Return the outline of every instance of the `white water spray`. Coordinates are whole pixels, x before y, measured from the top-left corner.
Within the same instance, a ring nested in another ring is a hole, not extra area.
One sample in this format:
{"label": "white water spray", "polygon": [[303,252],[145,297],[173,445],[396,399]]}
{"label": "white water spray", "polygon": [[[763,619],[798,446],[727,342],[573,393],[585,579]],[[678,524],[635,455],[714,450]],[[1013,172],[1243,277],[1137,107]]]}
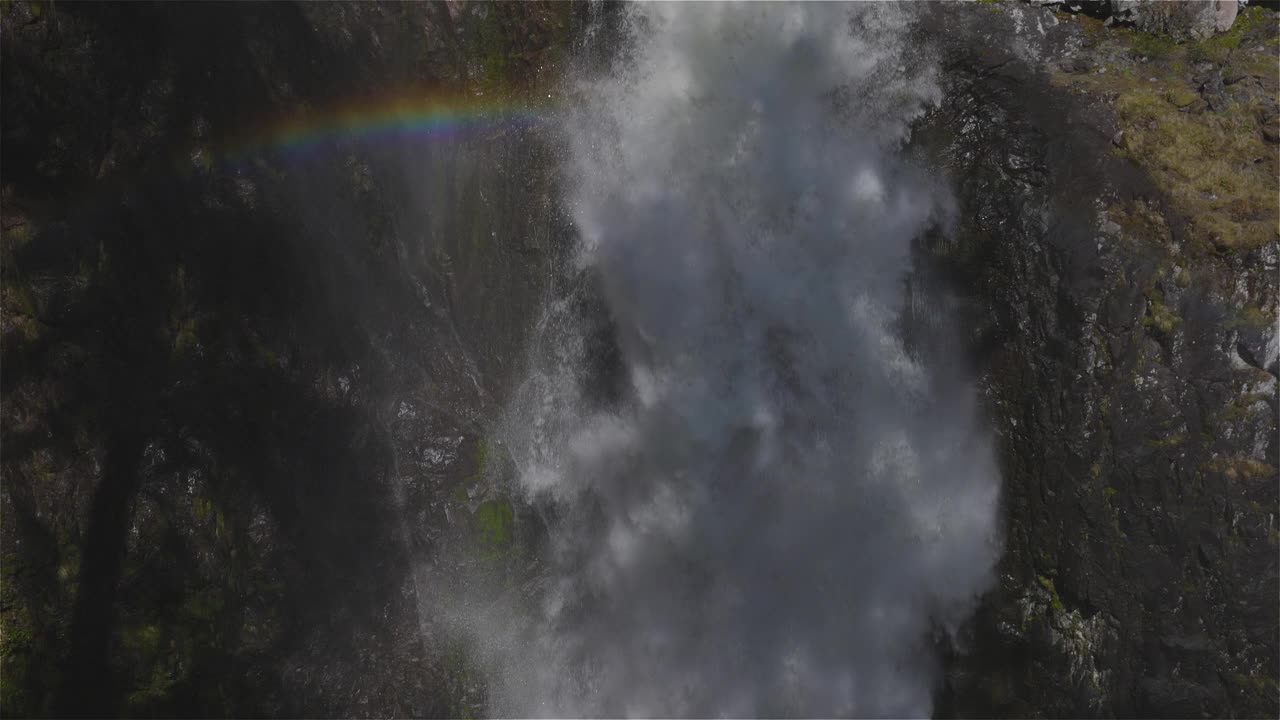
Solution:
{"label": "white water spray", "polygon": [[568,125],[570,202],[582,238],[577,262],[597,277],[612,317],[629,386],[624,401],[603,408],[582,389],[587,366],[583,334],[567,309],[552,307],[527,380],[511,404],[502,434],[526,498],[556,507],[543,587],[528,613],[475,611],[469,623],[492,670],[491,693],[496,712],[517,715],[761,716],[766,715],[926,716],[935,682],[929,632],[961,622],[989,581],[995,560],[998,478],[989,439],[979,426],[970,388],[933,382],[934,374],[906,351],[897,333],[912,240],[937,218],[939,190],[893,157],[912,119],[939,96],[932,67],[907,47],[908,11],[893,4],[659,5],[630,8],[636,50],[625,70],[586,83]]}

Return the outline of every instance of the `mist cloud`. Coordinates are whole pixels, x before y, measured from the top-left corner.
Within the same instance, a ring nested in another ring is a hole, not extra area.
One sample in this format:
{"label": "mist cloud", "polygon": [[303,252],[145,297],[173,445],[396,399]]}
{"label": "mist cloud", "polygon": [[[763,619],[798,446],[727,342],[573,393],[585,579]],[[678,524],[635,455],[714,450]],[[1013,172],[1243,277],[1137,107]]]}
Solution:
{"label": "mist cloud", "polygon": [[568,197],[582,239],[576,262],[597,278],[615,327],[628,387],[623,401],[603,408],[584,390],[585,336],[569,309],[552,305],[526,381],[511,403],[501,438],[515,461],[520,495],[556,507],[543,584],[531,607],[474,610],[469,625],[491,669],[494,710],[513,715],[765,716],[770,715],[926,716],[935,680],[929,630],[960,623],[990,580],[996,557],[998,475],[989,437],[979,423],[970,386],[946,381],[905,350],[897,331],[912,240],[937,219],[946,198],[894,155],[913,118],[939,98],[935,68],[908,44],[909,11],[896,5],[649,4],[630,9],[635,51],[612,76],[584,81],[566,124]]}

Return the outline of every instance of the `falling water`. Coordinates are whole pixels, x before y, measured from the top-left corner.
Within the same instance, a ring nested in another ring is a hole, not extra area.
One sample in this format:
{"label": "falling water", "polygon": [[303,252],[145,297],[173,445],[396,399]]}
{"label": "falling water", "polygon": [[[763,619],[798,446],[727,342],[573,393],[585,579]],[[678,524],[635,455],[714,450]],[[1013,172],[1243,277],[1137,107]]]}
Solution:
{"label": "falling water", "polygon": [[935,677],[931,634],[962,622],[989,581],[997,555],[996,506],[999,481],[990,440],[979,422],[971,386],[948,380],[905,349],[899,330],[912,240],[945,217],[945,191],[895,156],[913,120],[939,98],[935,67],[909,40],[910,10],[895,4],[655,5],[629,8],[631,44],[618,68],[573,87],[578,103],[565,117],[567,197],[580,237],[574,271],[598,284],[612,326],[623,390],[609,398],[589,390],[598,366],[585,324],[568,303],[550,303],[524,384],[511,401],[499,437],[517,467],[514,493],[548,513],[549,533],[538,590],[519,602],[467,605],[478,652],[490,665],[493,709],[505,714],[686,716],[837,715],[920,716],[928,714]]}

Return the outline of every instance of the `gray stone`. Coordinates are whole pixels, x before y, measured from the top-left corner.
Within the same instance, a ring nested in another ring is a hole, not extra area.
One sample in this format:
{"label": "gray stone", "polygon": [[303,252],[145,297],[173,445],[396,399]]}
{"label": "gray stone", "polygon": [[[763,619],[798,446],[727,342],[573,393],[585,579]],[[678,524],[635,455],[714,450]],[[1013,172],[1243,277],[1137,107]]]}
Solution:
{"label": "gray stone", "polygon": [[1248,75],[1242,68],[1233,65],[1229,65],[1223,69],[1223,82],[1227,85],[1233,85],[1245,79]]}
{"label": "gray stone", "polygon": [[1201,40],[1230,29],[1237,15],[1239,6],[1236,0],[1111,0],[1110,7],[1112,17],[1128,22],[1141,31],[1182,39]]}
{"label": "gray stone", "polygon": [[1234,0],[1218,0],[1215,4],[1215,28],[1217,32],[1226,32],[1232,27],[1239,11],[1240,4]]}

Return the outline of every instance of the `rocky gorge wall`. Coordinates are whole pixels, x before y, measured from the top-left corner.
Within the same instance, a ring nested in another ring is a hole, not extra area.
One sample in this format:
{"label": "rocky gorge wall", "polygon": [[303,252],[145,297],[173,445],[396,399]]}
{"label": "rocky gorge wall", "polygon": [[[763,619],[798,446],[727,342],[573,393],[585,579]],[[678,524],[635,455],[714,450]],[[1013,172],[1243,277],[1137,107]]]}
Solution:
{"label": "rocky gorge wall", "polygon": [[[613,330],[589,279],[551,272],[574,233],[556,201],[555,151],[534,134],[498,128],[463,139],[461,148],[352,146],[330,158],[254,157],[252,173],[205,160],[217,139],[264,115],[325,106],[379,87],[517,95],[553,82],[567,57],[607,51],[609,9],[594,5],[445,3],[265,5],[234,13],[219,5],[102,6],[15,2],[3,7],[3,257],[2,266],[3,504],[0,508],[0,705],[7,716],[109,709],[135,715],[475,716],[488,710],[485,683],[466,647],[422,607],[439,568],[482,566],[494,586],[528,581],[541,528],[501,491],[510,466],[491,435],[541,302],[563,301],[600,320],[590,343],[607,394]],[[953,716],[1275,716],[1277,712],[1277,300],[1276,17],[1269,9],[1247,7],[1226,33],[1171,39],[1065,9],[1006,2],[932,7],[918,28],[943,65],[944,99],[915,129],[907,152],[922,166],[942,169],[957,201],[956,226],[921,240],[921,270],[954,287],[965,343],[940,349],[981,372],[989,418],[1000,436],[1006,549],[999,580],[970,624],[939,639],[947,669],[936,710]],[[81,707],[66,706],[67,688],[85,679]],[[101,539],[119,544],[121,564],[113,569]]]}
{"label": "rocky gorge wall", "polygon": [[[1182,47],[1130,31],[1105,29],[1096,20],[1014,5],[990,14],[943,13],[964,41],[947,45],[947,97],[913,140],[925,156],[949,170],[962,218],[954,235],[929,247],[947,271],[969,287],[978,356],[1004,450],[1006,551],[1001,582],[959,645],[941,701],[944,712],[959,715],[1070,716],[1273,716],[1277,711],[1277,532],[1276,147],[1268,125],[1276,102],[1275,14],[1257,8],[1220,48]],[[1234,164],[1222,174],[1236,181],[1199,191],[1208,174],[1200,163],[1215,155]],[[1216,97],[1224,73],[1231,77],[1231,99]],[[1254,234],[1253,219],[1270,221]]]}
{"label": "rocky gorge wall", "polygon": [[3,393],[2,628],[0,703],[4,715],[469,715],[465,688],[447,678],[448,647],[423,644],[412,558],[430,557],[434,536],[453,519],[470,528],[467,504],[441,502],[476,472],[481,420],[500,396],[545,280],[539,269],[568,234],[555,212],[545,144],[513,127],[482,128],[446,144],[407,136],[400,142],[336,142],[311,155],[262,146],[232,160],[222,149],[246,130],[301,111],[324,113],[390,92],[409,98],[528,92],[571,51],[566,40],[577,17],[568,5],[320,4],[76,5],[20,2],[3,5],[3,329],[0,389]]}

